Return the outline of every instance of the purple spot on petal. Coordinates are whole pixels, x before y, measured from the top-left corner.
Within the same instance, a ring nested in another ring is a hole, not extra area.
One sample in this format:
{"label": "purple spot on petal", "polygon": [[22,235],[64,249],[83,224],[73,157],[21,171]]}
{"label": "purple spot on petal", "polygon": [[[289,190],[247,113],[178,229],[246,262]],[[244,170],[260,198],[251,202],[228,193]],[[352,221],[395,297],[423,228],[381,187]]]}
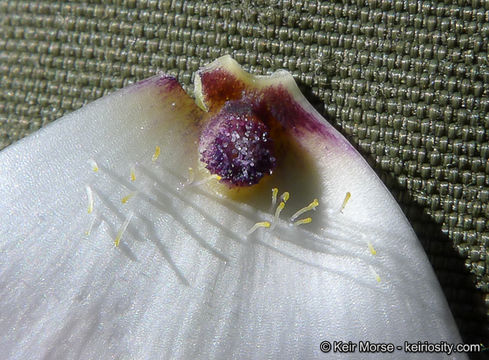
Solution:
{"label": "purple spot on petal", "polygon": [[163,74],[161,75],[157,75],[140,81],[136,83],[131,87],[138,90],[148,86],[155,86],[162,88],[166,91],[172,91],[177,87],[181,87],[176,78],[169,75]]}
{"label": "purple spot on petal", "polygon": [[329,139],[337,139],[331,128],[321,121],[320,121],[316,115],[304,109],[303,106],[296,101],[287,89],[280,85],[278,86],[271,87],[265,90],[262,102],[267,104],[267,108],[272,116],[285,128],[292,130],[292,132],[299,136],[306,133],[313,133],[320,134]]}
{"label": "purple spot on petal", "polygon": [[171,91],[175,89],[177,87],[181,87],[176,78],[172,77],[174,76],[163,75],[158,79],[156,80],[155,84],[160,87],[164,87],[166,91]]}

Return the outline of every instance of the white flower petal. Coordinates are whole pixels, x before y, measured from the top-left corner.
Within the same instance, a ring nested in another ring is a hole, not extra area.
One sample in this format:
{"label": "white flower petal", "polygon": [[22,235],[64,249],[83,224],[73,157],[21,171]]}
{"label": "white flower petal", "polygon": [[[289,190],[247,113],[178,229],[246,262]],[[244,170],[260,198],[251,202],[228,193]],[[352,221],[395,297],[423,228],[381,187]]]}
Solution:
{"label": "white flower petal", "polygon": [[[458,332],[435,275],[415,235],[395,201],[363,159],[330,125],[324,125],[330,135],[327,139],[313,132],[302,137],[301,144],[309,146],[313,172],[290,173],[279,181],[279,190],[291,193],[275,229],[261,227],[246,237],[255,222],[273,221],[273,211],[267,210],[272,197],[243,202],[215,195],[207,184],[184,186],[189,168],[196,165],[199,130],[198,121],[203,114],[172,80],[162,75],[107,96],[60,120],[0,153],[0,209],[2,216],[0,231],[1,262],[0,267],[0,352],[5,358],[20,359],[53,358],[143,358],[202,359],[325,358],[318,347],[322,340],[389,342],[403,347],[404,341],[461,342]],[[317,209],[298,218],[312,217],[312,223],[294,227],[285,220],[316,197],[320,201]],[[318,116],[283,72],[277,78],[312,117]],[[88,213],[87,185],[92,191],[93,211]],[[376,358],[380,355],[355,353],[350,358]],[[395,350],[396,358],[418,357]],[[157,145],[162,149],[159,158],[152,161]],[[438,358],[440,354],[424,354],[421,358]],[[235,66],[225,58],[220,66]],[[351,194],[343,209],[346,193]],[[465,358],[458,353],[450,358]],[[119,247],[113,244],[120,237]]]}

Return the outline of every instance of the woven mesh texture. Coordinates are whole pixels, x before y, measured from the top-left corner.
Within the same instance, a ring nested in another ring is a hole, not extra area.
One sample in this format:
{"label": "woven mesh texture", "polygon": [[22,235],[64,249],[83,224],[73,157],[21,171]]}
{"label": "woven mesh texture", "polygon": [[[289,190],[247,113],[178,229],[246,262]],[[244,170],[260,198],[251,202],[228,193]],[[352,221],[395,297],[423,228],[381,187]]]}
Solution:
{"label": "woven mesh texture", "polygon": [[377,172],[400,203],[428,253],[465,341],[489,343],[489,274],[488,270],[489,224],[489,146],[487,130],[489,126],[489,1],[419,1],[405,0],[321,2],[311,1],[230,1],[224,2],[135,0],[70,2],[0,0],[0,149],[84,104],[135,81],[162,71],[175,75],[190,93],[194,71],[223,54],[230,54],[250,72],[266,75],[283,67],[293,74],[308,98],[327,119],[354,144]]}

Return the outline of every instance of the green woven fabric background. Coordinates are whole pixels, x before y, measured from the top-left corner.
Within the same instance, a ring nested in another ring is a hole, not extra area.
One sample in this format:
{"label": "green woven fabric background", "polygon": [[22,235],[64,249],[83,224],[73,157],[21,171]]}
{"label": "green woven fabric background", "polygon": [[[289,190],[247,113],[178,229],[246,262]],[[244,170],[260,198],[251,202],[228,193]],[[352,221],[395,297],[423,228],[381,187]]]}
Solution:
{"label": "green woven fabric background", "polygon": [[377,172],[397,199],[414,227],[432,262],[465,341],[471,343],[482,342],[489,347],[489,164],[489,61],[489,1],[470,0],[436,1],[397,0],[339,1],[229,1],[225,2],[134,0],[60,2],[33,0],[0,1],[0,148],[7,146],[52,121],[105,94],[161,71],[174,74],[190,93],[194,72],[201,66],[224,54],[230,54],[252,73],[267,74],[284,67],[293,74],[308,98],[327,119],[354,144]]}

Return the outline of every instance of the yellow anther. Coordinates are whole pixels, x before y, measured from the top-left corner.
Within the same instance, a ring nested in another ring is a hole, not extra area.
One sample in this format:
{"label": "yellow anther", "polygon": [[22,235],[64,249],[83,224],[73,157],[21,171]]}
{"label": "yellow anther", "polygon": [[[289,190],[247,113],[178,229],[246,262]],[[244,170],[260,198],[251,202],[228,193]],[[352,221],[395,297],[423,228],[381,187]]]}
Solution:
{"label": "yellow anther", "polygon": [[94,161],[96,160],[91,159],[89,160],[88,161],[88,162],[92,168],[92,171],[96,172],[100,171],[99,170],[98,164]]}
{"label": "yellow anther", "polygon": [[278,193],[278,188],[273,188],[272,191],[272,202],[271,209],[273,209],[276,205]]}
{"label": "yellow anther", "polygon": [[133,183],[136,179],[135,167],[133,165],[130,170],[130,178]]}
{"label": "yellow anther", "polygon": [[369,241],[367,244],[370,252],[372,255],[376,255],[377,253],[377,252],[373,246]]}
{"label": "yellow anther", "polygon": [[305,218],[297,221],[292,224],[295,226],[300,226],[298,225],[308,224],[312,222],[312,218],[310,217],[306,218]]}
{"label": "yellow anther", "polygon": [[247,233],[247,235],[249,235],[251,234],[259,228],[261,227],[264,228],[270,228],[271,224],[269,223],[271,222],[265,221],[261,222],[257,222]]}
{"label": "yellow anther", "polygon": [[90,186],[88,185],[87,184],[86,189],[88,200],[88,213],[92,213],[94,206],[93,192]]}
{"label": "yellow anther", "polygon": [[319,203],[317,199],[314,199],[309,205],[297,211],[290,219],[290,221],[293,221],[298,217],[304,213],[311,210],[315,210]]}
{"label": "yellow anther", "polygon": [[[207,183],[212,180],[216,180],[218,181],[222,179],[222,177],[216,174],[212,174],[212,175],[197,182],[192,183],[191,185],[194,186],[199,186]],[[188,184],[184,185],[187,186],[187,185]],[[190,185],[189,183],[188,185]]]}
{"label": "yellow anther", "polygon": [[161,150],[159,146],[156,146],[155,149],[155,151],[152,157],[152,161],[155,162],[158,158],[160,155]]}
{"label": "yellow anther", "polygon": [[117,247],[119,246],[120,242],[121,239],[128,226],[130,221],[132,218],[133,214],[130,214],[121,226],[116,237],[114,241],[114,245]]}
{"label": "yellow anther", "polygon": [[351,194],[352,193],[348,192],[346,194],[340,210],[341,214],[342,213],[345,207],[351,196]]}
{"label": "yellow anther", "polygon": [[283,202],[280,202],[275,212],[275,216],[274,217],[278,219],[279,216],[281,212],[284,208],[285,206],[285,202],[281,201]]}
{"label": "yellow anther", "polygon": [[285,203],[287,202],[290,196],[289,192],[284,192],[281,196],[281,200]]}
{"label": "yellow anther", "polygon": [[122,204],[124,204],[128,202],[135,194],[135,192],[133,192],[125,196],[121,199]]}
{"label": "yellow anther", "polygon": [[377,282],[379,283],[381,282],[381,278],[378,273],[374,270],[372,266],[369,265],[369,268],[372,273],[374,276]]}
{"label": "yellow anther", "polygon": [[272,231],[275,227],[277,223],[281,212],[284,208],[285,206],[285,202],[283,201],[281,201],[277,207],[275,212],[273,222],[271,226]]}

